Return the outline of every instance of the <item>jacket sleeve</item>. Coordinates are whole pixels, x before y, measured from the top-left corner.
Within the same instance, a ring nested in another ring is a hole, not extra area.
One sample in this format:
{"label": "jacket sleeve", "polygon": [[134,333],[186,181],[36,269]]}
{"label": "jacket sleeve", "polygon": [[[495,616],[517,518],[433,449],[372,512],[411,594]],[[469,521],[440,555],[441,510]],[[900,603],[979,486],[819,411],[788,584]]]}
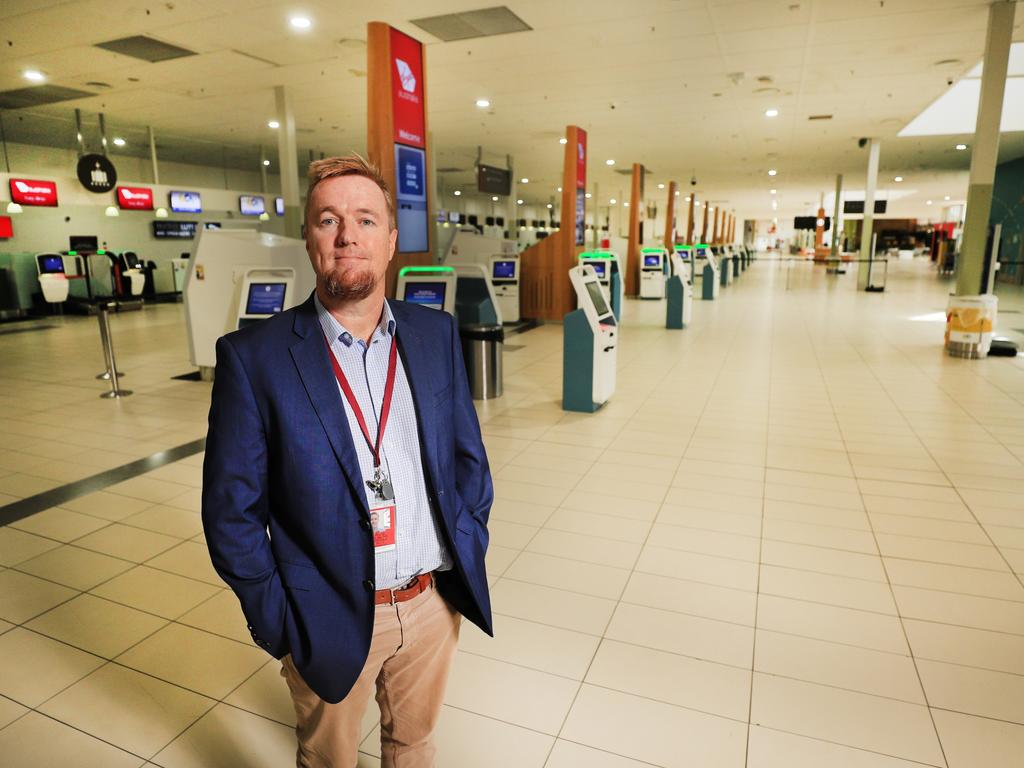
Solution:
{"label": "jacket sleeve", "polygon": [[288,653],[285,629],[287,598],[278,574],[267,531],[269,517],[266,434],[252,386],[239,355],[227,337],[222,337],[216,344],[216,367],[203,472],[202,515],[205,535],[214,568],[238,596],[254,641],[278,659]]}
{"label": "jacket sleeve", "polygon": [[452,426],[454,439],[454,470],[457,496],[462,506],[485,530],[493,500],[493,489],[491,475],[477,415],[471,395],[457,325],[452,317],[450,321],[451,332],[453,397],[454,421]]}

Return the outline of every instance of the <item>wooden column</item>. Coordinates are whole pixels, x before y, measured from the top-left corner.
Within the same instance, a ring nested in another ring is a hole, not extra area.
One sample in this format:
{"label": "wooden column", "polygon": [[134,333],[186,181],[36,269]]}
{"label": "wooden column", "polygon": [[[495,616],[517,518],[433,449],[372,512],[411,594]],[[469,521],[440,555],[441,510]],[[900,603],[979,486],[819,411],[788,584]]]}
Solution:
{"label": "wooden column", "polygon": [[730,212],[728,216],[728,220],[726,240],[727,243],[732,244],[734,241],[734,233],[735,217],[733,212]]}
{"label": "wooden column", "polygon": [[632,177],[630,201],[627,261],[624,290],[625,295],[634,296],[638,295],[640,278],[640,223],[643,203],[642,198],[642,182],[643,168],[641,164],[635,162],[632,167]]}
{"label": "wooden column", "polygon": [[671,181],[668,186],[668,201],[666,207],[666,220],[664,240],[664,246],[671,254],[675,241],[675,228],[673,225],[673,220],[675,216],[675,200],[677,185],[676,181]]}
{"label": "wooden column", "polygon": [[686,243],[690,245],[694,245],[694,236],[695,222],[694,211],[696,194],[692,192],[689,198],[689,206],[687,230],[686,239]]}
{"label": "wooden column", "polygon": [[712,244],[718,244],[719,240],[719,222],[721,211],[721,206],[715,208],[713,224]]}
{"label": "wooden column", "polygon": [[[369,22],[367,30],[367,150],[368,160],[379,168],[397,202],[398,190],[395,165],[396,143],[415,149],[422,149],[424,154],[422,184],[426,193],[426,248],[420,251],[396,253],[387,270],[387,295],[393,297],[399,269],[406,266],[432,264],[434,229],[432,210],[433,196],[427,164],[431,156],[427,123],[425,47],[412,38],[382,22]],[[411,58],[405,48],[420,52],[420,70],[411,91],[407,91],[398,80],[398,73],[393,61],[396,57]],[[397,142],[395,104],[397,91],[402,93],[403,111],[400,118],[401,140]],[[416,109],[422,110],[422,124],[416,116]],[[393,44],[397,44],[403,50],[392,51]]]}
{"label": "wooden column", "polygon": [[700,242],[705,244],[709,241],[707,239],[708,231],[708,215],[709,211],[708,204],[706,201],[702,204],[703,212],[703,221]]}
{"label": "wooden column", "polygon": [[564,134],[567,139],[563,160],[563,176],[560,214],[561,228],[520,254],[521,267],[520,288],[521,313],[523,317],[561,321],[565,315],[576,307],[575,293],[568,276],[568,270],[577,264],[583,245],[576,245],[576,227],[577,193],[583,193],[585,186],[586,158],[586,132],[576,126],[568,126]]}

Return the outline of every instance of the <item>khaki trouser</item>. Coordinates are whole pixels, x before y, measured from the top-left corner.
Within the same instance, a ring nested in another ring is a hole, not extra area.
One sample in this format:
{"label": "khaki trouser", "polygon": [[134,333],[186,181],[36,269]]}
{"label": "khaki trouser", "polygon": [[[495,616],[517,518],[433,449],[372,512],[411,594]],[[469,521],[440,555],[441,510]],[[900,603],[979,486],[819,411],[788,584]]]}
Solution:
{"label": "khaki trouser", "polygon": [[436,750],[432,737],[442,707],[447,679],[457,646],[460,617],[431,585],[425,592],[405,602],[376,606],[374,629],[368,657],[361,673],[350,693],[339,703],[331,704],[322,700],[305,684],[288,655],[283,659],[281,674],[289,685],[297,717],[297,768],[352,768],[356,767],[362,717],[374,688],[381,715],[381,748],[383,768],[432,768]]}

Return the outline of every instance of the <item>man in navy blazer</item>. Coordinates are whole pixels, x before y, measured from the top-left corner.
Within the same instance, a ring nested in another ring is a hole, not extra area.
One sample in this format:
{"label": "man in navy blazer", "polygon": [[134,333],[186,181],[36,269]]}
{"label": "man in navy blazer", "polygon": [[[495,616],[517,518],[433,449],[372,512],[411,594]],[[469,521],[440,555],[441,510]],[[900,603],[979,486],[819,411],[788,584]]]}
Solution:
{"label": "man in navy blazer", "polygon": [[219,339],[205,460],[202,513],[212,564],[238,597],[255,643],[280,660],[297,712],[298,766],[354,766],[360,737],[359,726],[371,693],[381,707],[382,765],[400,768],[433,765],[433,733],[443,700],[445,682],[455,653],[461,614],[492,635],[492,622],[484,561],[492,484],[453,318],[445,312],[385,299],[385,275],[398,239],[392,196],[377,170],[355,155],[311,164],[305,240],[317,281],[314,295],[297,307]]}

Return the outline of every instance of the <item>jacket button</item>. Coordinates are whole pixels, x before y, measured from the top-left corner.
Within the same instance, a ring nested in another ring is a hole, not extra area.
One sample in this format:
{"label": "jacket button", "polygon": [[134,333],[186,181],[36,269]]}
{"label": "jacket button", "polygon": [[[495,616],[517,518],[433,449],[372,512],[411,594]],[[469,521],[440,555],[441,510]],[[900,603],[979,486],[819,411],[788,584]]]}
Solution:
{"label": "jacket button", "polygon": [[374,580],[370,579],[366,579],[363,583],[363,585],[369,593],[375,591],[375,584]]}
{"label": "jacket button", "polygon": [[361,518],[359,523],[360,527],[367,531],[371,530],[371,525],[370,521],[365,518]]}

